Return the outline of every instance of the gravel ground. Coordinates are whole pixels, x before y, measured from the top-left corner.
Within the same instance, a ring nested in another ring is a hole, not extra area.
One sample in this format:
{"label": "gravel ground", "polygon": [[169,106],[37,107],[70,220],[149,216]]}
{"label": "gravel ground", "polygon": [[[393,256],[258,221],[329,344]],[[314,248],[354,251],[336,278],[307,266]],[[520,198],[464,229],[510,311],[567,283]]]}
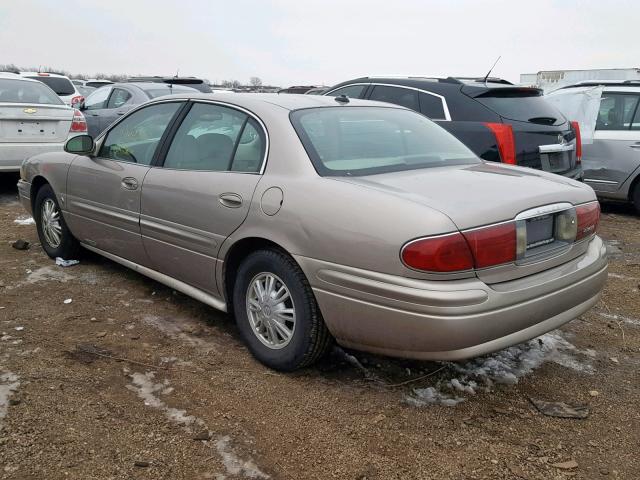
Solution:
{"label": "gravel ground", "polygon": [[[337,349],[317,367],[289,375],[272,372],[254,361],[240,342],[231,318],[99,256],[85,254],[78,265],[62,269],[42,253],[34,226],[14,222],[26,216],[17,201],[14,176],[3,175],[0,182],[0,479],[203,479],[262,478],[285,479],[469,479],[638,478],[640,435],[639,387],[640,343],[640,218],[627,206],[605,205],[600,232],[612,249],[610,277],[601,301],[592,311],[540,340],[462,365],[390,359]],[[546,417],[534,407],[532,400],[578,404],[586,419]],[[17,238],[32,242],[30,250],[19,251],[10,246]]]}

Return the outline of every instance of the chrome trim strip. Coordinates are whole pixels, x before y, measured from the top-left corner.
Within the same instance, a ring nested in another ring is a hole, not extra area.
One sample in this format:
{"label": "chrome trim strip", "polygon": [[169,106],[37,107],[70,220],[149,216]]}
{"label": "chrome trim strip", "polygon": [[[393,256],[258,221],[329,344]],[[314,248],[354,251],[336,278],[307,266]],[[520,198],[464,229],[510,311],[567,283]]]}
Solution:
{"label": "chrome trim strip", "polygon": [[178,280],[156,271],[130,261],[118,256],[99,249],[82,242],[81,245],[88,250],[92,251],[135,271],[166,285],[180,292],[212,307],[227,313],[227,305],[225,301],[215,297],[210,294]]}
{"label": "chrome trim strip", "polygon": [[619,183],[615,181],[596,179],[590,179],[584,178],[584,182],[590,183],[605,184],[612,184],[616,185]]}
{"label": "chrome trim strip", "polygon": [[522,212],[515,216],[515,221],[523,220],[561,211],[570,209],[575,207],[574,205],[568,202],[561,202],[559,203],[551,204],[533,208]]}
{"label": "chrome trim strip", "polygon": [[544,154],[549,153],[556,153],[569,151],[573,151],[575,147],[574,144],[568,143],[570,144],[559,144],[539,145],[539,152]]}
{"label": "chrome trim strip", "polygon": [[[323,94],[323,96],[329,96],[329,94],[338,89],[349,86],[362,85],[368,86],[368,85],[392,87],[405,89],[412,90],[420,92],[436,97],[440,99],[442,103],[445,116],[445,119],[437,118],[429,118],[432,120],[438,120],[451,121],[451,118],[446,99],[444,96],[422,89],[414,87],[401,85],[388,84],[384,83],[372,82],[359,82],[357,83],[352,83],[347,85],[343,85],[330,91]],[[367,99],[369,100],[376,101],[375,99]]]}

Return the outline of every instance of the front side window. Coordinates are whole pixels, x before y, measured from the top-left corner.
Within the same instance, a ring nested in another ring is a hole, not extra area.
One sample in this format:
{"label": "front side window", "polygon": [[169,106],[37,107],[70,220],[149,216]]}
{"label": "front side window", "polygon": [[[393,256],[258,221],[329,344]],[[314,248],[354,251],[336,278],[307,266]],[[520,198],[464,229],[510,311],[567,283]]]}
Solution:
{"label": "front side window", "polygon": [[57,105],[63,105],[63,103],[57,95],[48,87],[40,83],[22,80],[6,79],[0,79],[0,102],[5,103],[27,103]]}
{"label": "front side window", "polygon": [[384,102],[400,105],[416,111],[420,110],[418,98],[418,92],[414,90],[399,87],[378,85],[374,87],[369,99]]}
{"label": "front side window", "polygon": [[323,176],[355,176],[442,166],[480,163],[479,159],[463,144],[448,132],[418,113],[402,109],[378,107],[327,107],[297,110],[291,113],[291,121],[318,173]]}
{"label": "front side window", "polygon": [[170,147],[164,162],[164,167],[184,170],[257,172],[260,168],[265,146],[264,134],[256,121],[244,113],[225,106],[195,103],[180,126]]}
{"label": "front side window", "polygon": [[126,104],[128,100],[132,97],[132,94],[126,90],[119,88],[114,88],[113,92],[109,98],[106,108],[111,109],[120,107]]}
{"label": "front side window", "polygon": [[631,94],[615,93],[603,92],[601,99],[600,106],[596,123],[596,130],[629,130],[632,126],[632,120],[638,104],[639,96]]}
{"label": "front side window", "polygon": [[361,98],[364,91],[367,87],[367,85],[349,85],[337,89],[327,94],[327,96],[331,96],[335,97],[339,96],[344,95],[350,98]]}
{"label": "front side window", "polygon": [[95,110],[102,109],[106,108],[107,99],[108,99],[111,92],[112,88],[108,87],[103,87],[90,94],[86,99],[84,104],[85,110]]}
{"label": "front side window", "polygon": [[176,102],[151,105],[131,114],[118,123],[108,132],[99,152],[100,157],[121,161],[146,165],[150,165],[161,138],[168,125],[182,104]]}

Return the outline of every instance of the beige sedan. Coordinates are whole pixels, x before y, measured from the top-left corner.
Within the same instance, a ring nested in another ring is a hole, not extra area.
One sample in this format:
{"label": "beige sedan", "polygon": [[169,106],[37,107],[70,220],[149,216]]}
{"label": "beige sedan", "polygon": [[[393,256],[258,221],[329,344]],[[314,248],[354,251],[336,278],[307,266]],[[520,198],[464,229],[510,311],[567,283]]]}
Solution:
{"label": "beige sedan", "polygon": [[115,123],[95,140],[85,135],[68,141],[65,153],[42,154],[25,161],[19,186],[22,203],[35,217],[42,245],[49,257],[75,258],[81,245],[236,317],[241,335],[256,358],[275,369],[292,370],[312,364],[326,352],[334,340],[340,345],[383,354],[421,359],[461,359],[487,353],[533,338],[576,318],[595,304],[608,274],[605,247],[596,233],[600,209],[592,189],[578,182],[539,171],[481,161],[453,136],[418,113],[394,105],[330,97],[266,94],[227,95],[218,93],[167,97],[144,104]]}

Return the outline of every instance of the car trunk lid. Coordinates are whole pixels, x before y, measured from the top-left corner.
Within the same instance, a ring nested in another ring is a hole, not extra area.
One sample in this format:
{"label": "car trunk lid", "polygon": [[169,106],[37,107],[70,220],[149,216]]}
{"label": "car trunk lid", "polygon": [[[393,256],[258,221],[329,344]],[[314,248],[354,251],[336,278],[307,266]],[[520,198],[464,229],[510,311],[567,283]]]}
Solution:
{"label": "car trunk lid", "polygon": [[0,143],[32,143],[63,142],[68,136],[73,116],[73,109],[62,105],[47,105],[20,103],[0,103]]}

